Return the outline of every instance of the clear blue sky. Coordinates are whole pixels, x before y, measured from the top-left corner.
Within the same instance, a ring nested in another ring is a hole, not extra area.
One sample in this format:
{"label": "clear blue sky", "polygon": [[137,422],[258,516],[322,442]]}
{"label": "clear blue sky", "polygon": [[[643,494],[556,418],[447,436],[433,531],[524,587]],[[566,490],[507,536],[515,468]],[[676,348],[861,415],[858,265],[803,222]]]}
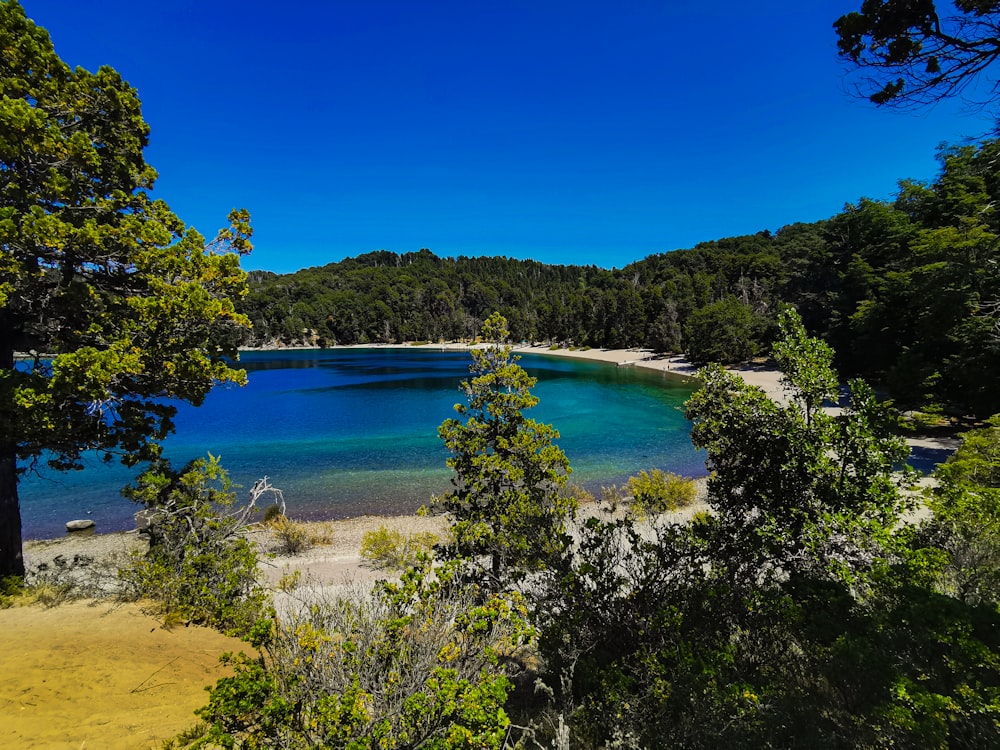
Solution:
{"label": "clear blue sky", "polygon": [[650,254],[692,246],[697,242],[826,218],[860,197],[891,198],[899,178],[931,179],[936,171],[935,146],[987,131],[991,122],[962,112],[957,102],[914,115],[877,109],[848,95],[831,23],[862,0],[689,0],[444,2],[401,0],[168,0],[22,0],[28,16],[50,31],[58,54],[73,66],[113,65],[138,90],[152,131],[147,159],[160,173],[156,191],[185,221],[212,236],[233,206],[247,207],[254,217],[256,249],[244,267],[286,272],[378,249],[406,252],[426,247],[439,255],[503,255],[545,262],[619,267]]}

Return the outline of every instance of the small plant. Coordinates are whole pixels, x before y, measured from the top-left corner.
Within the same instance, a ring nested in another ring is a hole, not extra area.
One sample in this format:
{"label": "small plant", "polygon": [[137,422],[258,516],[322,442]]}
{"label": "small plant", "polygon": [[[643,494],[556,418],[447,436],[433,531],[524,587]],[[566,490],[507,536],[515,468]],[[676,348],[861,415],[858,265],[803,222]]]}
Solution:
{"label": "small plant", "polygon": [[204,623],[237,635],[244,634],[259,617],[264,608],[266,596],[257,579],[257,549],[243,534],[261,493],[271,490],[265,479],[255,484],[246,507],[234,508],[236,497],[227,475],[216,457],[197,459],[176,472],[165,459],[156,462],[123,492],[125,496],[144,505],[147,511],[149,547],[145,554],[135,553],[119,571],[124,598],[153,600],[165,622],[188,621]]}
{"label": "small plant", "polygon": [[288,571],[284,572],[278,582],[278,589],[285,593],[290,593],[298,588],[302,582],[302,573],[299,569],[294,571]]}
{"label": "small plant", "polygon": [[307,529],[309,540],[309,544],[314,546],[319,545],[329,545],[333,543],[334,539],[334,523],[322,523],[312,522],[307,525]]}
{"label": "small plant", "polygon": [[613,511],[617,509],[618,505],[625,501],[625,494],[622,488],[612,484],[610,487],[602,487],[600,502],[604,505],[609,507]]}
{"label": "small plant", "polygon": [[310,534],[307,525],[290,519],[283,515],[278,515],[269,525],[276,543],[276,550],[279,554],[292,555],[298,554],[306,550],[311,544]]}
{"label": "small plant", "polygon": [[0,609],[11,607],[16,598],[20,596],[24,590],[24,579],[17,576],[9,576],[11,577],[0,578]]}
{"label": "small plant", "polygon": [[175,737],[163,741],[160,746],[161,750],[181,750],[198,746],[199,741],[203,740],[209,729],[209,726],[203,722],[198,722]]}
{"label": "small plant", "polygon": [[628,491],[632,498],[632,507],[639,516],[654,515],[679,509],[693,503],[698,495],[695,481],[653,468],[650,472],[644,471],[628,479]]}
{"label": "small plant", "polygon": [[933,405],[929,405],[918,411],[909,411],[902,414],[899,421],[902,428],[908,430],[919,432],[925,432],[937,428],[947,426],[949,423],[940,406]]}
{"label": "small plant", "polygon": [[592,503],[596,500],[593,494],[583,487],[577,484],[569,483],[560,488],[560,496],[574,500],[578,505],[582,505],[586,503]]}
{"label": "small plant", "polygon": [[263,520],[263,524],[272,524],[280,518],[284,518],[285,516],[284,511],[281,506],[277,504],[272,505],[267,507],[264,513]]}
{"label": "small plant", "polygon": [[429,552],[440,539],[432,532],[421,532],[405,535],[395,529],[389,529],[383,525],[376,530],[364,532],[360,552],[361,557],[377,569],[390,570],[400,570],[414,564],[419,554]]}

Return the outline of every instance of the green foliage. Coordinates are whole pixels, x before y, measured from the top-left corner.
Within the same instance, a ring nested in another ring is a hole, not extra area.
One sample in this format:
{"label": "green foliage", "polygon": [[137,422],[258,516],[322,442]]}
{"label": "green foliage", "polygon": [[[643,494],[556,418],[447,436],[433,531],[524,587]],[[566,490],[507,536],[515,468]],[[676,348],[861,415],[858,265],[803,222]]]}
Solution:
{"label": "green foliage", "polygon": [[894,436],[895,419],[889,407],[877,402],[871,389],[860,380],[850,383],[850,402],[841,415],[835,417],[818,410],[819,403],[835,397],[837,379],[830,367],[830,350],[802,335],[800,318],[788,309],[780,317],[784,336],[778,349],[786,368],[783,374],[793,402],[783,407],[769,400],[763,392],[715,365],[699,373],[705,385],[686,405],[688,417],[693,420],[692,442],[708,452],[708,463],[713,472],[709,480],[709,501],[719,518],[717,543],[736,573],[748,580],[800,570],[837,570],[849,579],[853,570],[868,567],[887,538],[903,506],[898,490],[907,477],[893,472],[909,455],[905,442]]}
{"label": "green foliage", "polygon": [[972,605],[1000,602],[1000,414],[990,420],[985,427],[966,433],[956,453],[934,471],[939,483],[933,490],[928,502],[934,516],[923,525],[916,544],[941,550],[947,555],[937,574],[936,585],[939,591]]}
{"label": "green foliage", "polygon": [[[0,2],[0,238],[0,468],[0,575],[23,575],[15,462],[44,458],[56,469],[79,467],[82,452],[95,449],[107,457],[120,450],[130,465],[158,455],[157,442],[172,430],[173,398],[198,404],[217,382],[244,382],[245,374],[231,366],[248,319],[235,311],[234,301],[245,293],[246,276],[239,268],[239,254],[249,252],[249,213],[232,211],[230,225],[210,244],[195,230],[184,226],[163,201],[149,197],[157,174],[142,157],[150,131],[142,117],[138,95],[113,69],[104,66],[95,73],[67,66],[56,54],[47,33],[27,19],[17,1]],[[14,352],[28,352],[33,357],[15,366]]]}
{"label": "green foliage", "polygon": [[285,517],[280,505],[276,503],[269,506],[265,509],[262,521],[265,524],[269,524]]}
{"label": "green foliage", "polygon": [[126,496],[145,506],[149,527],[150,546],[145,554],[137,553],[120,572],[125,596],[153,600],[158,611],[169,619],[183,619],[206,624],[239,636],[247,632],[263,611],[266,597],[257,580],[257,550],[242,533],[254,507],[234,508],[235,497],[228,477],[216,458],[210,456],[208,460],[198,458],[177,472],[162,458],[139,476],[135,484],[123,490]]}
{"label": "green foliage", "polygon": [[435,506],[451,515],[452,538],[438,550],[445,559],[463,559],[471,576],[488,590],[499,591],[534,570],[551,566],[567,543],[566,523],[576,509],[575,501],[559,494],[570,470],[565,454],[553,443],[559,432],[525,417],[523,412],[538,403],[530,391],[537,381],[516,364],[509,345],[503,343],[509,336],[504,318],[495,312],[483,326],[482,337],[491,344],[472,351],[471,373],[475,376],[461,385],[469,404],[456,404],[455,409],[464,420],[446,419],[438,431],[451,456],[446,463],[454,471],[453,490],[435,501]]}
{"label": "green foliage", "polygon": [[781,336],[774,346],[772,353],[776,363],[782,374],[782,383],[797,401],[808,424],[826,401],[835,401],[839,381],[834,368],[834,352],[826,343],[808,336],[797,313],[789,308],[785,308],[779,317],[779,328]]}
{"label": "green foliage", "polygon": [[999,143],[993,139],[976,145],[941,150],[941,175],[931,184],[903,182],[898,199],[891,205],[862,201],[831,221],[832,262],[843,269],[842,292],[831,313],[831,339],[840,347],[840,361],[847,369],[884,380],[898,403],[911,408],[939,404],[948,410],[983,417],[1000,410],[1000,397],[992,386],[992,375],[1000,364],[1000,341],[997,302],[1000,298],[1000,270],[995,261],[1000,233],[1000,219],[992,207],[1000,194],[1000,183],[996,180]]}
{"label": "green foliage", "polygon": [[9,576],[0,579],[0,609],[7,608],[13,603],[14,599],[22,594],[24,590],[24,582],[23,578],[16,576]]}
{"label": "green foliage", "polygon": [[[702,244],[694,249],[653,256],[617,271],[577,266],[557,266],[506,258],[440,258],[427,251],[398,254],[382,251],[282,276],[254,274],[250,295],[240,308],[254,321],[253,340],[257,345],[269,343],[400,343],[405,341],[474,340],[489,314],[497,310],[506,318],[514,340],[545,341],[552,347],[581,351],[594,347],[650,346],[659,350],[681,351],[683,326],[691,312],[724,297],[735,296],[760,318],[769,319],[783,266],[775,235],[761,234]],[[803,277],[817,278],[816,266],[802,270]]]}
{"label": "green foliage", "polygon": [[685,331],[685,350],[689,360],[698,365],[714,362],[725,364],[741,362],[750,359],[758,350],[754,316],[747,306],[734,298],[727,298],[695,310],[688,319]]}
{"label": "green foliage", "polygon": [[[904,506],[897,487],[907,478],[894,470],[906,452],[891,432],[892,415],[860,381],[851,384],[852,403],[836,417],[817,407],[837,390],[829,350],[804,335],[798,315],[785,310],[777,348],[791,399],[782,406],[718,366],[703,371],[704,388],[688,402],[695,442],[707,450],[711,474],[707,500],[712,510],[689,524],[665,521],[641,526],[630,516],[588,519],[567,556],[567,566],[535,611],[556,714],[571,726],[573,747],[868,747],[988,747],[1000,741],[1000,615],[995,600],[974,605],[941,593],[940,573],[949,556],[897,521]],[[995,435],[976,452],[991,457]]]}
{"label": "green foliage", "polygon": [[587,503],[591,503],[595,501],[594,495],[582,486],[574,483],[567,483],[560,489],[560,493],[571,500],[578,507],[583,504]]}
{"label": "green foliage", "polygon": [[632,499],[632,507],[643,517],[677,510],[694,503],[697,493],[697,487],[693,480],[657,469],[642,472],[628,479],[628,491]]}
{"label": "green foliage", "polygon": [[400,570],[416,564],[419,555],[429,553],[439,541],[437,536],[429,532],[420,532],[405,534],[393,529],[389,529],[383,525],[376,530],[364,532],[360,550],[361,557],[377,569]]}
{"label": "green foliage", "polygon": [[275,748],[315,746],[356,749],[433,748],[440,750],[502,747],[509,721],[503,708],[511,684],[502,666],[531,636],[523,603],[516,597],[482,596],[456,582],[451,568],[438,569],[432,577],[428,561],[406,572],[399,583],[380,582],[374,591],[349,598],[304,603],[300,609],[275,618],[260,645],[259,657],[230,656],[235,675],[220,680],[210,693],[209,704],[198,711],[210,728],[193,746]]}

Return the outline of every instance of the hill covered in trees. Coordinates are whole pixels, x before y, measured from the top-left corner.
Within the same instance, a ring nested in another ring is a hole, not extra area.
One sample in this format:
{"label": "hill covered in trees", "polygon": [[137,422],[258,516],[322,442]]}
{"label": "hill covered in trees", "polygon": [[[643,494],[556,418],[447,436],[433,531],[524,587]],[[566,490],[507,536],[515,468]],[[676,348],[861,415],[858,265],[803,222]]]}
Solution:
{"label": "hill covered in trees", "polygon": [[251,345],[333,345],[472,338],[492,311],[505,315],[515,339],[615,348],[640,346],[662,351],[685,351],[694,362],[735,362],[769,350],[780,305],[791,304],[799,311],[807,327],[836,348],[842,376],[861,375],[884,384],[901,405],[944,406],[979,417],[1000,411],[1000,395],[991,386],[991,375],[1000,365],[1000,267],[997,256],[1000,221],[995,207],[1000,194],[1000,139],[942,150],[940,174],[931,182],[902,181],[894,201],[862,199],[827,220],[697,244],[694,248],[653,255],[619,269],[554,265],[502,257],[440,258],[428,250],[399,254],[382,250],[286,275],[252,271],[251,291],[242,308],[254,323]]}

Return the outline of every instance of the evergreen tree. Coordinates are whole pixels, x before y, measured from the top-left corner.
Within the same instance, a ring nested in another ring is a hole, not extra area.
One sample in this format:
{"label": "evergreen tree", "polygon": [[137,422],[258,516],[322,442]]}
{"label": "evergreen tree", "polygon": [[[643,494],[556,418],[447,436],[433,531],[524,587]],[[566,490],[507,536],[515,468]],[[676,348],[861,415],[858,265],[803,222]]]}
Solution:
{"label": "evergreen tree", "polygon": [[464,421],[454,418],[444,421],[438,433],[452,455],[446,463],[454,471],[453,490],[437,500],[437,506],[451,515],[453,539],[443,550],[444,557],[465,560],[469,574],[480,581],[487,590],[500,591],[534,570],[552,565],[566,544],[566,523],[575,510],[575,502],[559,495],[570,469],[566,455],[552,442],[560,436],[554,428],[525,417],[524,412],[537,404],[538,399],[529,392],[537,381],[521,368],[506,341],[509,335],[504,317],[494,312],[483,325],[482,338],[489,343],[484,348],[472,350],[471,379],[461,385],[469,403],[454,406]]}
{"label": "evergreen tree", "polygon": [[[112,69],[104,66],[95,73],[69,67],[56,55],[47,32],[31,23],[16,0],[0,1],[0,304],[0,576],[23,576],[18,479],[20,463],[43,459],[56,469],[76,468],[85,450],[96,450],[109,459],[116,450],[131,464],[157,455],[156,442],[172,430],[172,398],[198,404],[216,382],[243,382],[245,374],[231,367],[246,318],[235,312],[233,300],[245,292],[245,279],[237,254],[249,251],[249,216],[244,210],[231,213],[232,226],[210,244],[180,221],[164,203],[148,196],[157,173],[142,158],[149,130],[142,117],[137,93]],[[28,353],[28,359],[15,360],[16,352]]]}

